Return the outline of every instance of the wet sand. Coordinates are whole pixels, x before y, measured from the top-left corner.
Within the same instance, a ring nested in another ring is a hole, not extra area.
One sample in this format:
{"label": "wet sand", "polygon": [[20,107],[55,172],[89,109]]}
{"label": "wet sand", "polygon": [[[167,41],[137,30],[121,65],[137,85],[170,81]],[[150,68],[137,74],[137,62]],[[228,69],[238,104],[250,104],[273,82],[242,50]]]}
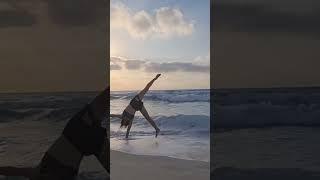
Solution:
{"label": "wet sand", "polygon": [[133,155],[116,151],[111,151],[110,155],[111,157],[111,180],[121,180],[125,179],[138,180],[183,180],[208,180],[210,175],[209,172],[209,163],[207,162],[196,161],[188,160],[184,160],[166,157],[156,156]]}

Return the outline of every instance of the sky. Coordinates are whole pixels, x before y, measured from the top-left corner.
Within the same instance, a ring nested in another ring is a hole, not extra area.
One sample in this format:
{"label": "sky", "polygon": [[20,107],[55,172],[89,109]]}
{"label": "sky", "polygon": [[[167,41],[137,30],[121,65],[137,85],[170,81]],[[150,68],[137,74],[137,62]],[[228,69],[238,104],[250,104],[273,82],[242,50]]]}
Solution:
{"label": "sky", "polygon": [[[111,90],[134,90],[143,88],[148,81],[158,73],[163,73],[162,77],[154,84],[153,89],[184,89],[209,88],[210,36],[209,23],[210,19],[213,25],[211,63],[213,87],[218,88],[247,87],[320,86],[320,80],[319,72],[320,62],[319,46],[320,42],[319,10],[315,7],[320,2],[311,0],[215,0],[211,19],[209,16],[209,0],[194,1],[193,0],[112,0],[110,21],[106,14],[106,7],[105,0],[72,0],[73,6],[62,0],[17,0],[13,1],[5,0],[0,0],[0,92],[63,91],[100,90],[108,83],[109,61],[108,47],[110,38],[110,50]],[[111,27],[109,38],[107,26],[109,22]]]}
{"label": "sky", "polygon": [[42,92],[65,91],[91,91],[102,90],[108,83],[108,67],[107,43],[109,38],[108,34],[106,9],[108,7],[104,0],[72,0],[68,1],[54,0],[17,0],[13,1],[9,0],[0,0],[0,92]]}
{"label": "sky", "polygon": [[320,75],[319,77],[320,57],[319,49],[320,41],[320,26],[318,22],[320,18],[319,1],[307,0],[302,1],[294,0],[215,0],[212,9],[212,58],[214,59],[212,63],[212,88],[261,88],[284,87],[299,87],[320,86]]}
{"label": "sky", "polygon": [[196,1],[190,0],[162,0],[158,1],[148,0],[111,0],[110,23],[110,60],[111,90],[117,91],[122,90],[137,90],[141,89],[158,73],[162,74],[161,78],[155,83],[152,89],[205,89],[210,87],[210,4],[209,0]]}

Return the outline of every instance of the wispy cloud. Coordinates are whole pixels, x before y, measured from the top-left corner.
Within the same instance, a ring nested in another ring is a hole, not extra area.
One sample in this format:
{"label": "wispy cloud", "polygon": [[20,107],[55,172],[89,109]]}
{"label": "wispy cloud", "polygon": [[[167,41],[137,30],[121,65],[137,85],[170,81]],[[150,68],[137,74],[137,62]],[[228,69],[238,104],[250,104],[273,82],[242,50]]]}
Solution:
{"label": "wispy cloud", "polygon": [[125,67],[129,70],[134,70],[141,69],[146,62],[141,60],[127,60],[129,61],[124,61],[125,65]]}
{"label": "wispy cloud", "polygon": [[111,5],[111,27],[124,29],[134,38],[144,39],[152,37],[165,38],[176,36],[186,36],[191,35],[194,31],[194,22],[186,19],[185,15],[183,13],[180,9],[168,7],[162,7],[157,9],[152,12],[154,13],[149,13],[143,10],[135,12],[126,6],[122,3],[118,2],[117,3],[113,2]]}
{"label": "wispy cloud", "polygon": [[122,60],[122,59],[115,57],[111,57],[110,60],[110,68],[111,72],[113,70],[121,70],[122,68],[122,66],[118,63],[123,61]]}
{"label": "wispy cloud", "polygon": [[209,66],[197,65],[198,64],[189,63],[173,62],[169,62],[167,63],[150,63],[146,64],[145,69],[145,71],[150,72],[179,72],[177,71],[186,72],[209,72]]}
{"label": "wispy cloud", "polygon": [[194,64],[193,62],[163,62],[161,63],[148,61],[140,60],[129,60],[122,58],[115,57],[111,57],[110,68],[112,70],[120,70],[124,68],[128,70],[141,70],[145,72],[159,72],[157,73],[166,72],[191,72],[204,73],[208,73],[210,70],[210,66],[207,64],[198,64],[196,60],[195,60]]}
{"label": "wispy cloud", "polygon": [[110,70],[120,70],[123,68],[118,64],[110,64]]}

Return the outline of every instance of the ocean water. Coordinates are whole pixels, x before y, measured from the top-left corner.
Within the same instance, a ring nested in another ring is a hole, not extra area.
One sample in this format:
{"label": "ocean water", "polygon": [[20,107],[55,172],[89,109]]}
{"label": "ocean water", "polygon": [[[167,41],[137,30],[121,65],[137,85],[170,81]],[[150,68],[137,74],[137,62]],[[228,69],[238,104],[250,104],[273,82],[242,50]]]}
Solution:
{"label": "ocean water", "polygon": [[[38,164],[46,151],[61,133],[69,118],[70,118],[87,103],[91,101],[97,93],[93,92],[91,93],[40,93],[18,94],[0,94],[0,166],[34,166]],[[79,180],[105,180],[106,173],[98,161],[92,155],[84,159],[80,168]],[[12,177],[10,179],[22,179],[24,178]],[[6,178],[0,175],[0,179],[6,179]]]}
{"label": "ocean water", "polygon": [[[110,137],[111,145],[111,149],[114,150],[133,154],[163,156],[192,160],[196,160],[209,162],[210,158],[210,90],[165,90],[163,91],[149,91],[144,98],[144,104],[149,114],[154,120],[161,130],[160,135],[155,139],[155,130],[144,118],[140,112],[137,112],[131,129],[129,139],[125,138],[126,129],[120,129],[120,119],[116,118],[111,118],[110,128],[111,132]],[[111,99],[110,103],[111,109],[111,113],[116,114],[121,114],[130,101],[137,93],[133,91],[122,91],[120,92],[111,92]]]}
{"label": "ocean water", "polygon": [[320,146],[319,142],[320,132],[320,88],[279,88],[277,89],[244,89],[214,90],[214,116],[213,118],[211,139],[213,151],[212,166],[212,172],[216,179],[227,179],[231,176],[236,179],[302,179],[320,179]]}

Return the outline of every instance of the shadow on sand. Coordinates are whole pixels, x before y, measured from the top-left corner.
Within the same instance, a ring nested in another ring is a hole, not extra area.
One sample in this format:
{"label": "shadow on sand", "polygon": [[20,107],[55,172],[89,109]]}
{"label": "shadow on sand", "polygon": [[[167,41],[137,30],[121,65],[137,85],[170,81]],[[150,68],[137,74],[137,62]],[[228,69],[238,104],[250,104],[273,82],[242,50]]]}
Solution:
{"label": "shadow on sand", "polygon": [[215,180],[269,180],[282,180],[286,179],[295,180],[319,180],[320,178],[320,172],[308,171],[307,171],[300,169],[295,169],[285,168],[281,169],[271,168],[247,169],[240,169],[229,167],[220,167],[222,168],[217,168],[212,171],[211,172],[211,178]]}

